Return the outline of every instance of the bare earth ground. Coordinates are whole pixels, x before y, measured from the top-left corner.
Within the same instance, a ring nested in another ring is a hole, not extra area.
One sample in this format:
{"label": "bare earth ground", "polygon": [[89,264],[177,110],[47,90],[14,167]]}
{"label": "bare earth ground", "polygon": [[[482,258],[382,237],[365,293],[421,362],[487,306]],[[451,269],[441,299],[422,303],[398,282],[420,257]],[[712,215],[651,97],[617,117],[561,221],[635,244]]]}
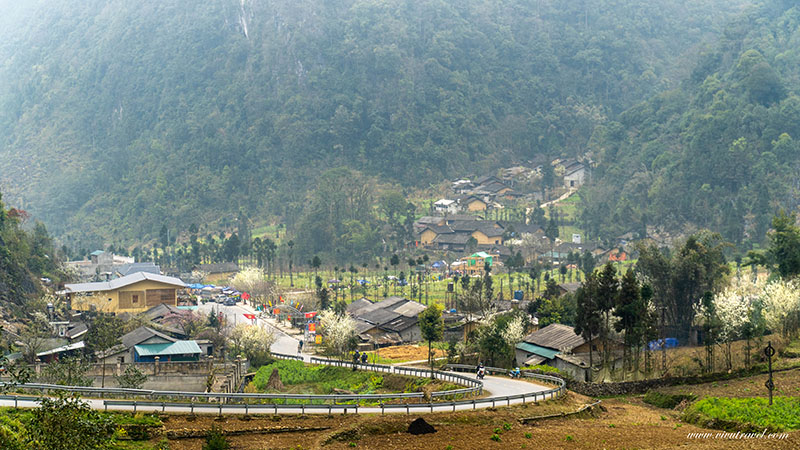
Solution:
{"label": "bare earth ground", "polygon": [[[800,448],[800,431],[789,433],[789,438],[784,441],[712,439],[689,439],[686,434],[697,432],[716,432],[681,423],[677,412],[660,409],[643,403],[639,398],[608,399],[601,402],[605,411],[577,416],[539,420],[533,425],[521,425],[520,418],[574,411],[592,400],[571,392],[567,397],[559,400],[487,411],[464,412],[452,414],[444,413],[423,416],[439,431],[433,434],[414,436],[406,433],[407,425],[418,416],[395,415],[379,416],[262,416],[246,419],[231,416],[220,418],[209,416],[165,416],[166,431],[186,429],[207,430],[214,424],[228,430],[281,427],[331,427],[327,430],[277,434],[255,434],[228,437],[234,449],[267,449],[316,448],[337,449],[354,448],[377,449],[510,449],[514,448],[545,449],[624,448],[657,449],[684,448],[717,449],[769,449]],[[201,450],[203,439],[170,440],[171,450]],[[512,429],[502,432],[499,443],[490,439],[496,429],[501,428],[508,423]]]}

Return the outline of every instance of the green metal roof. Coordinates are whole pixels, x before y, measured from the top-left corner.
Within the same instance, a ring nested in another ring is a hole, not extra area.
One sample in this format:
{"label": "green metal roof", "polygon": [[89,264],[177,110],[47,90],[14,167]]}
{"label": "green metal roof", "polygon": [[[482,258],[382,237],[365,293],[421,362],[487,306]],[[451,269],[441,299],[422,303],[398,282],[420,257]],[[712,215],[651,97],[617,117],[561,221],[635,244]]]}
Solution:
{"label": "green metal roof", "polygon": [[140,356],[165,356],[174,355],[197,354],[201,353],[201,350],[195,341],[191,340],[192,341],[178,341],[170,343],[148,344],[136,345],[135,348],[136,353]]}
{"label": "green metal roof", "polygon": [[538,355],[547,359],[551,359],[555,357],[556,354],[560,353],[559,351],[543,347],[525,342],[521,342],[516,345],[516,348],[524,351],[529,353]]}

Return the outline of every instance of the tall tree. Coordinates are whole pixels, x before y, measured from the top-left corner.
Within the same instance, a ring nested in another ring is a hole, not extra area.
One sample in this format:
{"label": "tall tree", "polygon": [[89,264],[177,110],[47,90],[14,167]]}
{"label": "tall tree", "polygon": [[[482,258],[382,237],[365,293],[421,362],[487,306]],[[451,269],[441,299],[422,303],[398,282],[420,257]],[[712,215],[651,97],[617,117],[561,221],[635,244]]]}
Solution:
{"label": "tall tree", "polygon": [[576,321],[575,332],[583,337],[585,341],[590,342],[589,350],[590,362],[590,369],[594,367],[593,356],[593,348],[592,341],[600,332],[602,325],[602,313],[599,304],[598,293],[598,284],[596,275],[589,273],[582,285],[576,292],[577,307],[576,308]]}
{"label": "tall tree", "polygon": [[610,322],[611,312],[616,304],[619,293],[619,281],[617,277],[617,273],[613,263],[607,262],[598,275],[597,280],[597,303],[599,310],[604,317],[603,325],[600,330],[600,337],[603,347],[603,363],[604,367],[608,366],[611,353],[611,346],[609,342],[611,327]]}
{"label": "tall tree", "polygon": [[[434,304],[427,307],[423,312],[419,314],[418,318],[422,337],[428,342],[428,361],[432,371],[433,369],[433,361],[432,346],[433,342],[441,340],[443,336],[444,324],[442,317],[442,310],[440,305]],[[430,376],[433,377],[433,372]]]}

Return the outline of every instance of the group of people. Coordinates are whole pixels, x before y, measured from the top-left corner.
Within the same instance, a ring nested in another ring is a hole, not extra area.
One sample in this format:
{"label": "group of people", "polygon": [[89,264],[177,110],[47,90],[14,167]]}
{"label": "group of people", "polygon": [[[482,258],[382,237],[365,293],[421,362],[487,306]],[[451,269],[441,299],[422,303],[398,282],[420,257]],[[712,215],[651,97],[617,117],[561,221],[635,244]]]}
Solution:
{"label": "group of people", "polygon": [[[485,365],[480,361],[476,369],[476,375],[478,379],[483,379],[486,373]],[[521,372],[519,367],[515,367],[515,368],[509,371],[508,373],[511,378],[520,378]]]}
{"label": "group of people", "polygon": [[368,354],[365,352],[360,352],[356,350],[353,355],[353,365],[352,370],[355,371],[356,367],[359,362],[359,359],[362,364],[366,364],[368,360]]}

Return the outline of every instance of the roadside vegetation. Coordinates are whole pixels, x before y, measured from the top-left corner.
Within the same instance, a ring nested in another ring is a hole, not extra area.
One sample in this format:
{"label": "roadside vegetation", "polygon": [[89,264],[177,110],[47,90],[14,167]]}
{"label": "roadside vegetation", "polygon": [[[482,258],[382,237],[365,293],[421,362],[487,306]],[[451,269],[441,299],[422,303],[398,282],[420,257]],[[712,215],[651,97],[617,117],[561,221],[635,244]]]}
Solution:
{"label": "roadside vegetation", "polygon": [[439,390],[459,389],[461,386],[427,378],[412,377],[359,370],[354,371],[350,368],[315,365],[307,365],[300,361],[288,360],[279,360],[259,368],[252,383],[253,389],[258,392],[277,392],[269,387],[270,377],[277,368],[281,382],[286,388],[280,391],[285,393],[322,394],[347,393],[364,394],[427,392]]}

